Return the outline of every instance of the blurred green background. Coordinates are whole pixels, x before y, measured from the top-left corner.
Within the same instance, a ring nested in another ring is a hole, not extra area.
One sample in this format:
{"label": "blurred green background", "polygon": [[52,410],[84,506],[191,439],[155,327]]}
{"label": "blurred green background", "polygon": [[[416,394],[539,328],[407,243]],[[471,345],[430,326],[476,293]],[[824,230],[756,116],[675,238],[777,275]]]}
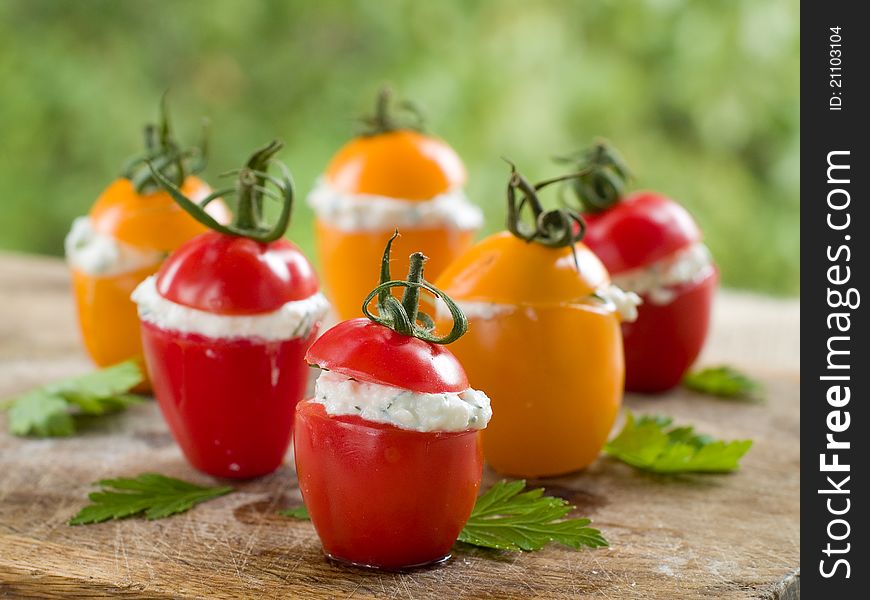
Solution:
{"label": "blurred green background", "polygon": [[[326,1],[156,0],[118,1],[3,0],[0,4],[0,248],[59,255],[72,217],[85,213],[102,188],[116,176],[123,160],[141,148],[141,125],[155,118],[160,95],[168,88],[177,135],[191,144],[198,139],[200,116],[212,118],[212,159],[205,179],[241,163],[251,149],[277,136],[288,143],[281,156],[291,167],[303,196],[333,153],[359,128],[355,118],[370,111],[377,88],[386,81],[425,110],[429,130],[448,140],[465,160],[470,173],[469,196],[487,210],[487,232],[502,229],[506,166],[498,157],[510,156],[530,178],[539,179],[560,172],[549,159],[586,145],[596,136],[606,136],[620,148],[637,175],[636,186],[663,191],[684,203],[701,223],[727,286],[791,295],[799,294],[799,0],[732,0],[446,1]],[[313,247],[310,209],[300,201],[289,235],[311,254]]]}

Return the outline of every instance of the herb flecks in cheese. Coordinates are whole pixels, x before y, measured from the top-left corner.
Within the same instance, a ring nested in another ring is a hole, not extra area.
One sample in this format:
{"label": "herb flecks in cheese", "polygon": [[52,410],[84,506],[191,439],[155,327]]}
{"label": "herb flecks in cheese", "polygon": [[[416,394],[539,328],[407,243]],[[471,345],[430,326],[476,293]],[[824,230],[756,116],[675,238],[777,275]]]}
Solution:
{"label": "herb flecks in cheese", "polygon": [[485,428],[492,415],[489,398],[482,392],[470,388],[459,393],[420,393],[397,387],[359,381],[325,369],[316,380],[314,401],[324,405],[327,413],[331,415],[356,415],[373,422],[389,424],[403,429],[425,432],[453,432]]}

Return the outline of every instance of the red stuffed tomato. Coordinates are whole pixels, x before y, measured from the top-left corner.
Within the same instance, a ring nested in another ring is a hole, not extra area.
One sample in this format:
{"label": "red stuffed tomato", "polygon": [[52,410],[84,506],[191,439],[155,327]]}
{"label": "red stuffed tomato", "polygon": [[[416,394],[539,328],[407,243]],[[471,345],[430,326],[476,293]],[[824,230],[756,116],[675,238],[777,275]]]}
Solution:
{"label": "red stuffed tomato", "polygon": [[650,192],[639,192],[623,197],[622,192],[628,173],[615,152],[604,144],[598,144],[588,152],[584,168],[588,174],[573,187],[582,205],[587,226],[584,242],[601,259],[611,276],[613,283],[624,290],[638,294],[642,300],[636,321],[622,324],[626,366],[626,390],[645,393],[663,392],[678,385],[703,348],[708,332],[713,300],[718,280],[718,272],[695,221],[683,207],[667,197]]}
{"label": "red stuffed tomato", "polygon": [[[264,229],[251,209],[253,220],[228,226],[217,225],[168,182],[162,182],[181,206],[216,231],[204,234],[186,243],[167,259],[156,276],[145,280],[134,293],[140,316],[145,359],[159,405],[173,435],[192,466],[217,477],[248,478],[270,473],[280,465],[290,442],[296,403],[304,396],[308,371],[304,356],[315,335],[327,306],[310,263],[293,244],[280,238],[287,226],[291,198],[290,180],[276,184],[286,197],[281,219],[273,229]],[[242,170],[239,181],[239,215],[252,208],[244,203],[257,201],[267,162],[281,146],[274,144],[256,153]]]}
{"label": "red stuffed tomato", "polygon": [[[369,568],[404,569],[445,560],[474,507],[482,474],[483,458],[479,432],[492,417],[487,395],[470,388],[462,366],[443,345],[460,337],[468,325],[456,305],[422,280],[423,254],[411,255],[411,273],[407,281],[390,281],[388,242],[380,284],[368,299],[378,296],[378,316],[363,309],[368,318],[346,321],[329,330],[311,346],[306,360],[324,369],[316,381],[314,398],[297,404],[294,440],[297,474],[304,501],[328,557]],[[440,339],[433,334],[431,320],[417,310],[420,288],[441,295],[455,316],[453,331]],[[407,287],[401,303],[390,294],[389,287]]]}

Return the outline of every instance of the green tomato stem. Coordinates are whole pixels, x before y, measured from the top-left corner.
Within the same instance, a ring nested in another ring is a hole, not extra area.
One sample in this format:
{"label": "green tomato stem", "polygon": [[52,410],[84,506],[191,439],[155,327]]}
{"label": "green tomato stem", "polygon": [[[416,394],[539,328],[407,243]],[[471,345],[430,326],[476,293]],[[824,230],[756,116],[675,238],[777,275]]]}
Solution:
{"label": "green tomato stem", "polygon": [[[184,195],[178,186],[151,164],[148,165],[154,178],[172,197],[176,203],[196,220],[212,230],[228,235],[248,238],[261,243],[269,243],[281,238],[289,225],[294,196],[292,177],[284,165],[272,158],[284,145],[276,140],[253,153],[242,168],[223,175],[237,175],[236,187],[221,190],[210,195],[198,204]],[[238,200],[233,222],[228,225],[221,224],[205,211],[205,206],[218,197],[235,193]],[[281,202],[281,212],[276,222],[270,226],[265,222],[263,207],[263,197],[270,197]],[[282,172],[280,178],[267,173],[270,165],[277,165]]]}
{"label": "green tomato stem", "polygon": [[[407,280],[391,280],[390,261],[392,243],[400,235],[397,229],[386,244],[381,263],[379,284],[368,295],[363,302],[362,309],[364,315],[374,322],[392,329],[398,333],[432,343],[441,344],[448,344],[460,338],[467,331],[468,325],[467,318],[455,302],[442,291],[432,285],[423,278],[424,265],[427,258],[420,252],[413,253],[409,258],[410,265]],[[427,291],[444,302],[451,314],[453,324],[450,332],[443,336],[434,335],[435,324],[433,318],[419,309],[420,294],[421,290]],[[401,303],[390,293],[393,287],[405,287]],[[369,311],[369,304],[377,297],[377,315]]]}
{"label": "green tomato stem", "polygon": [[[513,163],[507,161],[511,167],[510,176],[507,187],[508,210],[507,217],[507,228],[513,235],[526,242],[535,242],[550,248],[572,247],[585,236],[586,224],[579,212],[569,208],[559,208],[545,211],[537,193],[544,188],[558,182],[575,179],[585,175],[587,171],[580,171],[545,180],[533,185],[520,174]],[[523,212],[526,207],[531,211],[531,224],[523,220]]]}
{"label": "green tomato stem", "polygon": [[593,146],[577,155],[559,158],[558,162],[567,162],[579,165],[584,174],[573,181],[571,187],[580,210],[589,213],[597,213],[608,209],[620,202],[624,195],[628,183],[632,176],[630,171],[622,157],[613,146],[603,140],[597,140]]}
{"label": "green tomato stem", "polygon": [[160,183],[151,173],[156,169],[166,179],[170,180],[178,187],[182,186],[187,175],[200,172],[206,167],[208,150],[208,126],[206,121],[203,125],[203,139],[198,147],[182,148],[173,135],[170,122],[166,93],[164,94],[159,105],[158,124],[147,124],[144,129],[144,140],[145,152],[128,160],[122,170],[122,176],[132,182],[137,193],[142,194],[150,193],[160,188]]}

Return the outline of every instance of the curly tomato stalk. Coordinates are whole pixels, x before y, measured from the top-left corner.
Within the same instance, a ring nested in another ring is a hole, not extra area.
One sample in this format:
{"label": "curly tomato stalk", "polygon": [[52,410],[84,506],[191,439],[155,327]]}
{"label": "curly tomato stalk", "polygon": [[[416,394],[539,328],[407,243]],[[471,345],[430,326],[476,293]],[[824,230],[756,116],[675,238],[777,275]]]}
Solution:
{"label": "curly tomato stalk", "polygon": [[385,84],[379,91],[376,101],[374,114],[361,119],[367,128],[364,132],[363,136],[372,136],[403,129],[424,132],[424,118],[422,113],[416,105],[408,100],[404,100],[398,103],[397,108],[404,112],[411,120],[399,116],[391,110],[394,96],[393,90]]}
{"label": "curly tomato stalk", "polygon": [[[459,307],[451,298],[428,282],[423,277],[424,262],[428,259],[420,252],[415,252],[409,258],[409,273],[406,280],[392,280],[390,269],[390,258],[392,243],[400,235],[397,229],[387,243],[382,258],[379,284],[368,295],[362,305],[363,314],[372,321],[392,329],[398,333],[432,343],[441,344],[448,344],[455,341],[467,332],[468,324],[467,319]],[[453,324],[450,332],[443,336],[434,335],[435,323],[431,316],[419,310],[420,290],[426,290],[444,302],[450,312]],[[396,287],[405,288],[400,302],[389,291]],[[377,295],[377,314],[373,314],[369,309],[369,304]]]}
{"label": "curly tomato stalk", "polygon": [[[281,239],[289,224],[294,195],[292,178],[286,166],[272,157],[284,146],[276,140],[254,152],[242,168],[230,171],[220,176],[238,175],[235,186],[215,191],[198,203],[187,198],[175,184],[164,176],[157,168],[149,163],[153,176],[183,209],[199,222],[213,230],[229,236],[245,237],[261,243],[268,243]],[[227,225],[221,224],[205,211],[205,207],[213,200],[229,195],[237,195],[237,207],[233,222]],[[267,197],[277,200],[282,204],[280,215],[274,225],[268,226],[263,215],[263,200]],[[274,164],[281,170],[282,177],[277,177],[268,173],[268,168]]]}
{"label": "curly tomato stalk", "polygon": [[137,194],[147,194],[160,188],[159,180],[152,174],[154,170],[158,171],[163,177],[173,182],[176,186],[181,187],[187,176],[201,172],[207,164],[208,144],[208,122],[204,120],[201,144],[196,147],[182,148],[173,135],[170,124],[166,94],[160,101],[158,124],[147,124],[144,129],[145,152],[128,160],[122,170],[122,176],[132,182]]}
{"label": "curly tomato stalk", "polygon": [[[578,180],[586,176],[590,172],[589,168],[576,172],[556,177],[532,184],[519,173],[513,163],[507,160],[511,168],[507,189],[508,207],[507,228],[516,237],[526,242],[534,242],[551,248],[572,247],[584,237],[586,230],[586,222],[578,212],[570,208],[560,208],[545,210],[538,196],[539,191],[555,183],[571,180]],[[532,213],[532,223],[523,221],[523,211],[527,206]],[[578,258],[574,249],[574,260],[579,272]],[[517,198],[518,191],[522,198]]]}
{"label": "curly tomato stalk", "polygon": [[585,173],[574,180],[571,187],[582,210],[588,213],[598,213],[604,211],[618,203],[624,195],[626,187],[632,175],[622,157],[613,146],[603,140],[597,140],[592,147],[575,155],[556,159],[560,162],[578,164]]}

